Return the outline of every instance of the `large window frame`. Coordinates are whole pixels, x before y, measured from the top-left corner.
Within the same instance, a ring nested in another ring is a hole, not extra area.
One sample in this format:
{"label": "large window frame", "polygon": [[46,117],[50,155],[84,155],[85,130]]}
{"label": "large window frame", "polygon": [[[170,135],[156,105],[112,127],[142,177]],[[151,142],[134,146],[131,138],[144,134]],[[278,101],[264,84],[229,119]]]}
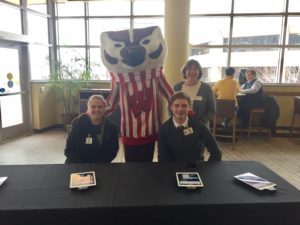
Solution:
{"label": "large window frame", "polygon": [[[216,69],[204,67],[204,81],[213,82],[224,77],[224,69],[229,66],[233,66],[234,55],[238,49],[243,49],[243,51],[247,51],[247,49],[253,51],[261,52],[265,50],[270,51],[272,50],[277,51],[278,56],[276,64],[276,68],[272,68],[268,71],[273,71],[273,75],[272,79],[266,80],[262,79],[262,81],[266,83],[285,84],[291,85],[292,84],[300,85],[300,74],[296,81],[292,79],[286,82],[285,73],[288,69],[284,67],[287,60],[285,57],[287,50],[300,50],[300,43],[290,44],[287,42],[288,26],[287,26],[289,18],[294,17],[300,18],[300,12],[295,12],[289,11],[289,0],[283,0],[283,8],[282,12],[277,12],[241,13],[243,12],[236,13],[234,10],[236,0],[231,0],[231,11],[228,13],[200,13],[196,14],[196,13],[190,15],[190,19],[192,20],[196,18],[207,18],[205,19],[227,17],[230,21],[230,25],[228,29],[228,40],[224,41],[223,44],[210,44],[206,43],[192,44],[190,41],[190,58],[198,58],[201,65],[201,60],[206,56],[198,57],[214,49],[222,49],[226,52],[227,60],[225,67],[221,65]],[[277,38],[278,43],[263,44],[258,41],[248,44],[239,44],[244,40],[237,40],[237,38],[233,37],[235,20],[242,18],[260,18],[271,17],[275,17],[282,18],[281,30],[279,36],[280,37],[265,37],[266,39],[273,40]],[[264,72],[258,70],[261,68],[252,65],[251,69],[257,69],[259,74]],[[237,75],[244,68],[237,68]],[[292,68],[294,72],[300,68]],[[218,75],[212,74],[218,70]],[[210,69],[214,72],[209,73]],[[300,62],[297,66],[300,67]]]}
{"label": "large window frame", "polygon": [[[73,51],[75,57],[80,57],[86,59],[86,68],[91,69],[92,73],[92,79],[96,81],[98,80],[105,81],[109,81],[110,77],[107,72],[105,67],[102,63],[100,56],[100,43],[96,45],[94,40],[93,43],[90,43],[91,38],[89,36],[92,29],[89,22],[91,20],[119,20],[128,21],[128,26],[124,27],[124,29],[129,29],[138,28],[139,26],[137,23],[144,20],[148,21],[154,25],[160,25],[163,30],[164,21],[163,23],[164,15],[162,14],[155,14],[155,15],[147,13],[143,14],[138,13],[136,14],[134,13],[135,5],[135,0],[128,0],[128,9],[129,13],[124,15],[114,15],[114,12],[110,15],[104,14],[106,15],[89,15],[89,7],[90,3],[89,1],[83,2],[84,6],[84,14],[75,16],[63,16],[59,15],[59,2],[54,3],[55,8],[55,12],[56,36],[56,52],[58,61],[63,59],[62,52],[61,50],[67,48],[71,50],[74,49],[82,49],[84,52],[83,56],[79,54],[76,56],[76,51]],[[81,44],[76,44],[71,45],[59,42],[60,38],[59,28],[59,24],[61,20],[68,20],[76,19],[80,19],[84,21],[85,38],[85,42]],[[99,56],[98,61],[92,61],[95,57],[95,51],[99,50]],[[164,0],[155,1],[164,4]],[[163,22],[159,24],[156,22],[161,20]],[[111,27],[111,30],[117,29],[118,28]],[[135,21],[137,22],[135,27]],[[126,24],[126,22],[123,23]],[[99,37],[100,40],[100,34]]]}

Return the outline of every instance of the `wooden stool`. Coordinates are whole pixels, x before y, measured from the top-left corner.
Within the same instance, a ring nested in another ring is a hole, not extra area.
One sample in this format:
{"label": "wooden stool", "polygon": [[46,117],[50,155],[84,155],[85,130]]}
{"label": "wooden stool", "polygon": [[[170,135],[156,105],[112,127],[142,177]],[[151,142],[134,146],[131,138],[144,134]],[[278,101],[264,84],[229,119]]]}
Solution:
{"label": "wooden stool", "polygon": [[[221,137],[228,138],[232,139],[232,146],[233,150],[235,149],[236,135],[236,111],[235,100],[216,99],[216,112],[214,116],[213,123],[213,135],[216,137]],[[217,118],[231,119],[232,121],[232,135],[218,134],[216,134],[217,128],[216,129],[217,123]]]}
{"label": "wooden stool", "polygon": [[293,118],[291,123],[291,127],[289,137],[291,139],[294,132],[295,126],[295,120],[297,115],[300,115],[300,96],[295,96],[294,99],[294,109]]}
{"label": "wooden stool", "polygon": [[262,107],[263,108],[255,108],[251,110],[250,115],[248,130],[248,140],[250,140],[250,136],[251,132],[253,132],[255,130],[259,130],[260,133],[262,130],[266,131],[267,135],[268,133],[268,138],[270,141],[271,137],[271,129],[269,128],[264,127],[260,126],[255,126],[253,125],[254,119],[254,115],[257,114],[263,115],[265,111],[266,110]]}

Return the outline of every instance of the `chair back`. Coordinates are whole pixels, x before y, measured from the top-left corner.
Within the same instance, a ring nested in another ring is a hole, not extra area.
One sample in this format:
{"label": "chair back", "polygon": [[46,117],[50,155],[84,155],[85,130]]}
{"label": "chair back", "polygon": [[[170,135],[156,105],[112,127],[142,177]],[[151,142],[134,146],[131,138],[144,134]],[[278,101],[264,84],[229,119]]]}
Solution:
{"label": "chair back", "polygon": [[296,114],[300,114],[300,96],[295,96],[294,99],[294,111]]}
{"label": "chair back", "polygon": [[217,99],[216,100],[216,117],[231,118],[233,118],[235,115],[236,109],[235,100]]}

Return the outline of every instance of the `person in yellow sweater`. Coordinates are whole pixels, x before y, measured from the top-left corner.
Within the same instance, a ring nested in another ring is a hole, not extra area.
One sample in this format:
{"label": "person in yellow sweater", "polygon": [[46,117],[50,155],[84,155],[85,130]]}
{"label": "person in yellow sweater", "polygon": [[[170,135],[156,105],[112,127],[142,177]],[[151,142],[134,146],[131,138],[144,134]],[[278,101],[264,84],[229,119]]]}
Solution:
{"label": "person in yellow sweater", "polygon": [[[219,99],[224,99],[231,100],[235,100],[236,104],[236,106],[238,106],[237,99],[236,97],[238,93],[239,89],[239,83],[235,78],[234,80],[235,69],[232,67],[228,67],[225,71],[226,76],[224,79],[220,80],[214,85],[213,90],[214,93],[218,100]],[[229,126],[230,120],[226,119],[225,118],[224,125],[225,127]]]}
{"label": "person in yellow sweater", "polygon": [[237,106],[237,101],[236,96],[238,93],[239,89],[239,85],[238,81],[234,79],[235,69],[232,67],[227,67],[225,71],[226,76],[224,79],[220,80],[214,85],[213,90],[214,93],[217,97],[217,99],[222,99],[235,100]]}

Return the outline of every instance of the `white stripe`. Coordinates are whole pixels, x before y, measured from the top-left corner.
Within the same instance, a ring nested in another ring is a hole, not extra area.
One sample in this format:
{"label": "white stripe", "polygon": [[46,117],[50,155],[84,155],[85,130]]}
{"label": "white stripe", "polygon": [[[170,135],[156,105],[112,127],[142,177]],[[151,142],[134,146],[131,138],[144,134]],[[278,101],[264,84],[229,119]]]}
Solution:
{"label": "white stripe", "polygon": [[143,89],[142,84],[142,82],[140,81],[135,82],[137,83],[137,88],[139,92]]}
{"label": "white stripe", "polygon": [[128,88],[129,96],[132,96],[133,94],[133,84],[132,83],[128,83]]}

